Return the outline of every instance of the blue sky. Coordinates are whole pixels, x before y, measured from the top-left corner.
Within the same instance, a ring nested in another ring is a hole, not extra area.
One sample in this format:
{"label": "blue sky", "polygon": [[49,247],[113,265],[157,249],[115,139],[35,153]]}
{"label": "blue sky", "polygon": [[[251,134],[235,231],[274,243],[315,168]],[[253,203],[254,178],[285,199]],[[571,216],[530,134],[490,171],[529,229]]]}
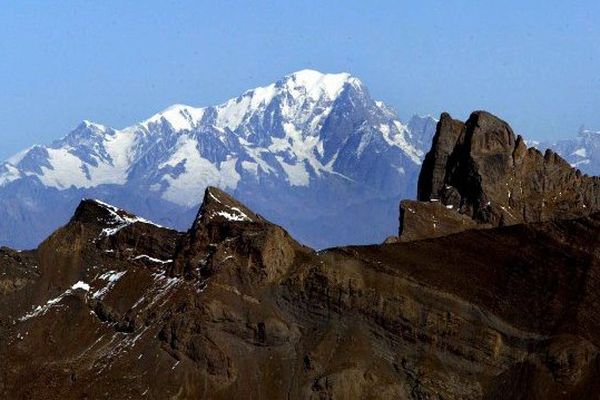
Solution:
{"label": "blue sky", "polygon": [[2,1],[0,16],[0,159],[34,143],[46,143],[65,134],[85,118],[119,128],[134,123],[175,102],[199,106],[219,103],[249,88],[273,82],[288,73],[309,67],[326,72],[347,71],[364,80],[374,97],[392,105],[404,119],[415,113],[436,115],[443,111],[464,119],[473,109],[486,109],[509,121],[517,131],[537,139],[566,137],[575,134],[581,124],[600,130],[600,2],[594,1],[331,1],[110,1]]}

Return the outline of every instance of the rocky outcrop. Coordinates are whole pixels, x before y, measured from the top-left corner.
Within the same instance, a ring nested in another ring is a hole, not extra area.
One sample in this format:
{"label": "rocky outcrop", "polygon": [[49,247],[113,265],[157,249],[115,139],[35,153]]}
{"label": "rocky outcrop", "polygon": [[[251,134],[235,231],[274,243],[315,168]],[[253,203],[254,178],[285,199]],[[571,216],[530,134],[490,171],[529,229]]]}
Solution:
{"label": "rocky outcrop", "polygon": [[237,253],[237,268],[246,269],[239,272],[239,277],[256,284],[274,281],[281,277],[293,263],[297,253],[304,253],[312,251],[296,242],[285,230],[261,217],[220,189],[213,187],[208,187],[205,192],[203,201],[197,216],[188,234],[187,240],[182,243],[172,268],[173,274],[181,274],[207,278],[215,273],[225,261],[234,259]]}
{"label": "rocky outcrop", "polygon": [[[430,152],[426,155],[419,178],[417,201],[404,201],[401,205],[401,221],[400,232],[401,240],[411,240],[441,236],[472,228],[484,228],[579,217],[600,210],[600,178],[585,176],[549,149],[543,154],[534,148],[527,148],[522,136],[516,136],[507,123],[484,111],[473,112],[465,123],[453,119],[445,112],[440,118]],[[441,210],[437,202],[446,207],[449,211]],[[440,219],[450,223],[437,223]],[[410,212],[418,209],[418,213]]]}
{"label": "rocky outcrop", "polygon": [[445,205],[435,198],[435,201],[423,202],[408,200],[402,200],[400,207],[400,223],[401,231],[399,241],[409,241],[442,236],[463,231],[469,229],[474,229],[486,227],[490,227],[490,224],[479,224],[467,215],[455,211],[453,205]]}

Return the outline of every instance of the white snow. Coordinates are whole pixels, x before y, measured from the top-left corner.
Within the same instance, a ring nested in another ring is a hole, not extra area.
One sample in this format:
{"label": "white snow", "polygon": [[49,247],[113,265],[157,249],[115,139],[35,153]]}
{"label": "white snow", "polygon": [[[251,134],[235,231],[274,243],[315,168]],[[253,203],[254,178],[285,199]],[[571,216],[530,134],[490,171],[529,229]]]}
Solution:
{"label": "white snow", "polygon": [[151,225],[162,228],[161,226],[143,218],[136,216],[130,215],[123,210],[111,205],[96,199],[91,200],[107,209],[110,213],[113,220],[108,222],[114,225],[103,229],[100,236],[111,236],[115,234],[122,229],[134,223],[142,223]]}
{"label": "white snow", "polygon": [[[286,135],[284,139],[276,138],[272,138],[272,143],[268,148],[271,152],[290,153],[294,155],[298,161],[295,166],[306,160],[316,172],[318,176],[321,170],[328,170],[317,158],[317,154],[323,153],[323,144],[322,140],[319,136],[307,135],[303,137],[302,133],[292,122],[283,124],[284,131]],[[288,178],[290,178],[290,182],[296,178],[292,177],[288,174]],[[286,166],[282,165],[287,174]],[[299,168],[304,169],[304,163]],[[282,163],[280,159],[280,164]]]}
{"label": "white snow", "polygon": [[220,163],[220,168],[219,181],[216,186],[222,187],[226,187],[235,188],[238,184],[241,179],[240,175],[236,169],[237,158],[232,157],[228,156],[227,160]]}
{"label": "white snow", "polygon": [[394,145],[398,147],[406,153],[416,164],[420,165],[424,155],[423,151],[417,149],[412,145],[409,142],[406,137],[409,133],[408,128],[399,122],[401,121],[394,120],[393,123],[396,129],[396,133],[391,135],[386,135],[384,131],[384,138],[390,145]]}
{"label": "white snow", "polygon": [[258,163],[254,162],[246,161],[242,161],[242,163],[241,164],[243,169],[253,174],[254,175],[258,175]]}
{"label": "white snow", "polygon": [[119,280],[126,272],[127,271],[121,271],[119,272],[112,270],[106,272],[99,277],[99,279],[109,282],[115,282]]}
{"label": "white snow", "polygon": [[90,288],[90,285],[82,281],[79,281],[74,284],[68,289],[58,296],[54,298],[50,299],[43,305],[39,305],[30,312],[19,318],[19,321],[24,321],[29,319],[35,317],[46,314],[48,310],[54,307],[59,307],[59,304],[64,297],[73,293],[74,290],[80,289],[89,292]]}
{"label": "white snow", "polygon": [[[139,132],[132,129],[125,129],[121,131],[117,131],[114,135],[107,137],[104,145],[112,160],[112,164],[113,168],[110,173],[112,177],[112,181],[109,181],[108,177],[104,179],[106,183],[111,183],[120,184],[127,181],[128,173],[129,169],[134,161],[134,149],[135,149],[139,139]],[[102,176],[98,171],[95,176]]]}
{"label": "white snow", "polygon": [[252,219],[245,213],[237,207],[233,207],[225,205],[228,208],[233,212],[222,211],[224,210],[218,211],[215,214],[223,217],[231,221],[239,221],[237,222],[245,221],[252,222]]}
{"label": "white snow", "polygon": [[113,270],[106,272],[98,278],[107,282],[106,286],[103,287],[97,290],[92,294],[92,298],[97,299],[102,299],[107,293],[119,280],[124,274],[125,276],[126,271],[122,271],[118,272]]}
{"label": "white snow", "polygon": [[229,213],[225,211],[219,211],[215,214],[221,216],[231,221],[245,221],[249,220],[248,218],[242,215],[233,213]]}
{"label": "white snow", "polygon": [[[163,194],[163,198],[171,201],[177,204],[187,206],[192,206],[197,203],[206,187],[210,185],[216,185],[220,180],[219,171],[215,165],[201,156],[197,148],[197,141],[188,135],[181,135],[178,140],[175,151],[169,160],[159,165],[159,169],[168,166],[175,166],[183,161],[185,170],[183,173],[176,177],[167,174],[163,178],[169,185],[167,189]],[[237,185],[237,181],[231,183],[233,188]]]}
{"label": "white snow", "polygon": [[298,96],[305,95],[309,98],[313,99],[317,99],[324,93],[330,100],[336,97],[351,77],[349,73],[329,74],[324,74],[314,70],[306,69],[293,73],[287,77],[287,87],[293,96]]}
{"label": "white snow", "polygon": [[216,166],[208,160],[202,157],[197,147],[197,140],[187,135],[183,135],[179,137],[176,150],[169,160],[159,165],[159,169],[168,166],[175,166],[182,162],[186,171],[175,177],[169,174],[164,175],[163,180],[168,183],[168,187],[162,197],[177,204],[185,206],[192,206],[196,204],[207,186],[217,186],[223,188],[228,188],[235,189],[240,181],[241,177],[236,170],[237,158],[230,157]]}
{"label": "white snow", "polygon": [[583,147],[582,147],[573,152],[572,155],[575,155],[579,157],[585,158],[586,156],[586,149]]}
{"label": "white snow", "polygon": [[308,186],[310,181],[310,176],[308,172],[305,167],[304,162],[300,162],[295,164],[289,164],[284,161],[282,156],[277,158],[280,164],[284,170],[288,178],[290,185],[295,186]]}
{"label": "white snow", "polygon": [[144,255],[139,255],[134,258],[134,260],[147,259],[147,260],[155,263],[164,264],[168,264],[173,262],[173,260],[172,259],[164,260],[159,259],[143,254]]}
{"label": "white snow", "polygon": [[237,129],[240,125],[249,111],[252,103],[252,91],[250,91],[236,99],[232,99],[222,105],[217,107],[217,118],[216,125],[220,127],[227,128],[233,131]]}
{"label": "white snow", "polygon": [[7,159],[6,161],[14,166],[15,166],[22,161],[22,159],[26,156],[29,151],[33,149],[33,146],[25,149],[15,154]]}
{"label": "white snow", "polygon": [[[334,108],[336,100],[347,86],[363,90],[362,83],[348,73],[326,74],[306,68],[287,76],[278,82],[250,90],[215,107],[196,107],[180,104],[175,104],[134,125],[118,130],[88,121],[83,122],[92,132],[92,143],[82,142],[82,146],[90,145],[88,157],[94,158],[91,164],[73,154],[76,150],[66,145],[60,148],[44,147],[48,153],[47,166],[41,163],[41,172],[23,171],[16,166],[31,149],[15,154],[0,174],[0,186],[29,175],[37,175],[44,185],[62,190],[72,187],[89,188],[104,184],[125,185],[132,171],[149,175],[148,187],[166,200],[185,207],[195,207],[207,186],[212,185],[227,189],[236,189],[242,178],[240,173],[256,176],[273,175],[286,180],[292,186],[308,186],[310,182],[324,174],[335,174],[351,180],[333,169],[337,154],[324,160],[325,136],[322,127]],[[414,162],[419,164],[424,153],[411,144],[411,135],[407,128],[398,121],[390,119],[374,127],[388,144],[399,148]],[[234,144],[226,150],[229,154],[214,161],[214,154],[200,154],[198,143],[205,130],[218,133],[215,146]],[[274,118],[282,119],[271,126],[274,131],[256,131],[256,126],[266,125]],[[375,103],[387,118],[392,115],[381,101]],[[125,225],[121,224],[104,231],[106,235],[114,234]],[[359,147],[359,155],[372,138],[365,137]],[[257,134],[268,135],[267,140],[256,141]],[[393,165],[400,174],[406,173],[402,167]],[[184,171],[173,172],[171,167],[177,167]]]}
{"label": "white snow", "polygon": [[142,126],[148,128],[150,124],[154,124],[159,123],[164,120],[168,122],[171,126],[171,127],[177,131],[193,129],[203,117],[205,110],[204,108],[196,108],[180,104],[175,104],[158,113],[141,123]]}
{"label": "white snow", "polygon": [[222,203],[219,199],[212,194],[213,193],[209,191],[208,193],[212,199],[218,202],[218,203]]}
{"label": "white snow", "polygon": [[39,177],[43,184],[47,186],[56,187],[60,189],[66,189],[72,186],[79,187],[90,187],[94,184],[86,177],[82,169],[83,163],[79,158],[73,155],[65,148],[55,149],[47,149],[49,157],[48,161],[52,168],[43,165],[41,168],[44,173]]}
{"label": "white snow", "polygon": [[8,163],[3,165],[6,169],[6,173],[0,174],[0,186],[16,180],[20,178],[21,178],[21,174],[19,170],[14,166]]}
{"label": "white snow", "polygon": [[89,292],[90,288],[90,285],[82,281],[78,281],[78,282],[73,285],[72,285],[71,289],[74,290],[80,289]]}
{"label": "white snow", "polygon": [[109,129],[105,126],[86,119],[87,120],[83,120],[83,124],[88,128],[92,128],[101,132],[104,133]]}

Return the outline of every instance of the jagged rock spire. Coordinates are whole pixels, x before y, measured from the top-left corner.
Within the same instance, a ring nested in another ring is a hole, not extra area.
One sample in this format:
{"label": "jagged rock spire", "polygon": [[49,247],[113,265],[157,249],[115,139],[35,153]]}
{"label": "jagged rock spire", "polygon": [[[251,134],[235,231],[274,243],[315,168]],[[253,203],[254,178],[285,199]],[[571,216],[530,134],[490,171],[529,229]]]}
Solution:
{"label": "jagged rock spire", "polygon": [[[485,111],[475,111],[465,123],[452,119],[448,113],[442,114],[436,130],[431,149],[425,158],[419,178],[418,189],[418,201],[442,204],[430,205],[418,205],[410,201],[401,202],[400,232],[403,237],[413,239],[449,234],[476,226],[487,227],[583,216],[600,209],[600,178],[584,176],[550,149],[543,154],[535,148],[527,148],[522,137],[515,135],[508,123]],[[412,212],[418,208],[420,212]]]}
{"label": "jagged rock spire", "polygon": [[266,220],[252,211],[243,204],[225,192],[213,186],[208,186],[205,191],[203,201],[194,223],[193,229],[200,224],[205,224],[213,222],[223,223],[236,222],[241,222],[245,223],[254,222],[265,222]]}

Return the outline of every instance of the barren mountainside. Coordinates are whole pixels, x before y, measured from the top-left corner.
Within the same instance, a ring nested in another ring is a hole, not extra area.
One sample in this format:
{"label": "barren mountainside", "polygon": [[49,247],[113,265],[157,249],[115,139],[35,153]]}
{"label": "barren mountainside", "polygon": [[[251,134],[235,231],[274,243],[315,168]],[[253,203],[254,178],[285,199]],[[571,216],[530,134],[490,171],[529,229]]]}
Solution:
{"label": "barren mountainside", "polygon": [[[82,200],[69,222],[31,251],[0,250],[0,397],[14,399],[166,399],[264,399],[597,399],[600,391],[600,317],[600,214],[592,206],[595,181],[563,166],[563,160],[522,148],[507,124],[486,113],[476,113],[464,124],[443,114],[420,178],[418,210],[422,218],[403,219],[403,232],[417,232],[420,240],[365,246],[347,246],[317,252],[296,242],[285,230],[218,188],[208,187],[194,221],[186,232],[173,231],[98,200]],[[432,220],[432,207],[447,215],[448,233],[429,235],[406,224]],[[546,199],[575,184],[577,193],[565,192],[566,200],[547,201],[555,211],[539,208],[539,195]],[[523,214],[518,221],[503,217],[506,206]],[[468,221],[481,229],[456,229],[453,221]],[[506,182],[520,197],[505,196]],[[534,197],[538,183],[543,191]]]}

